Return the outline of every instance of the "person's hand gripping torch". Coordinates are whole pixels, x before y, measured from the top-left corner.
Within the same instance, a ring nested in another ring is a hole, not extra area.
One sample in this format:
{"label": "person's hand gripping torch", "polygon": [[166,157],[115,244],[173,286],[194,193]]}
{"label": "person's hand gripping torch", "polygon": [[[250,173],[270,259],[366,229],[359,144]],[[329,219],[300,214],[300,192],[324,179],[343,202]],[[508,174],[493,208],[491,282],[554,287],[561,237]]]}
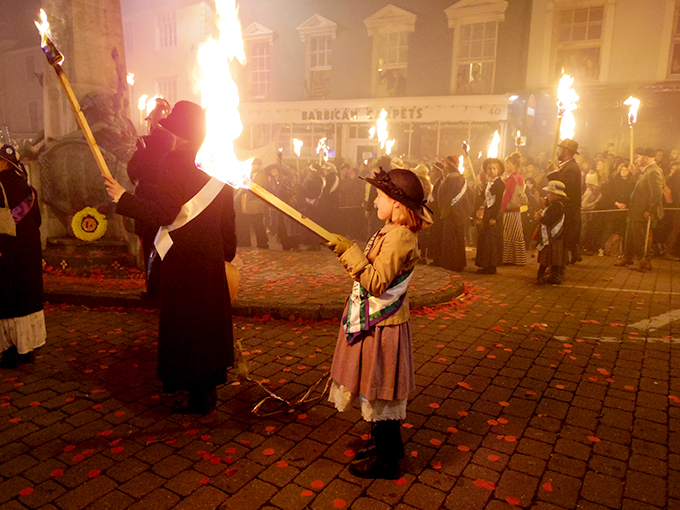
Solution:
{"label": "person's hand gripping torch", "polygon": [[90,128],[62,67],[64,57],[57,47],[51,37],[50,26],[45,11],[41,9],[40,14],[41,22],[35,22],[41,36],[41,46],[49,63],[53,68],[64,90],[76,119],[82,130],[102,175],[106,177],[112,177],[105,160]]}

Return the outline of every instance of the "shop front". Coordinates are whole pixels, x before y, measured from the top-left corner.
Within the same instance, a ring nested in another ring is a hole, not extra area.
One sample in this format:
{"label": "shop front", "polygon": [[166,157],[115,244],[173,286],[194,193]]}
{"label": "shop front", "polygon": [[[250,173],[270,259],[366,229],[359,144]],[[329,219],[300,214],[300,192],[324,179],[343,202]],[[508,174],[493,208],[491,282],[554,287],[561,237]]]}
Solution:
{"label": "shop front", "polygon": [[311,101],[264,103],[243,103],[240,108],[244,131],[237,144],[244,149],[253,149],[275,142],[285,161],[294,164],[298,157],[294,151],[294,138],[303,141],[299,159],[306,162],[318,159],[317,148],[319,141],[324,138],[332,161],[353,164],[372,159],[385,153],[380,147],[377,136],[371,136],[371,128],[375,127],[382,110],[386,111],[388,139],[395,141],[391,153],[414,163],[421,158],[460,154],[463,140],[468,143],[474,156],[481,152],[485,155],[494,131],[498,130],[501,136],[501,147],[506,147],[505,141],[514,134],[507,132],[508,107],[511,102],[506,95],[486,95],[482,96],[451,96],[322,101]]}

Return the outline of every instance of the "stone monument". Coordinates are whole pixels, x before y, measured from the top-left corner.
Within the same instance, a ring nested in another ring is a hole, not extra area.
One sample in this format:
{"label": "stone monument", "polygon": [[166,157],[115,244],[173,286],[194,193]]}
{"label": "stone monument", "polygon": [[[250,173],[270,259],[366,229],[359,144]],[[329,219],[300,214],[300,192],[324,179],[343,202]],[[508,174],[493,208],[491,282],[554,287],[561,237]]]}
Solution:
{"label": "stone monument", "polygon": [[[51,26],[52,38],[65,58],[62,67],[106,160],[112,175],[128,189],[133,189],[126,175],[126,164],[135,150],[136,135],[134,127],[129,118],[130,105],[120,4],[120,0],[45,0],[44,7]],[[43,233],[47,238],[47,252],[51,246],[70,246],[71,251],[81,250],[80,257],[88,255],[88,251],[125,246],[130,254],[138,250],[137,240],[122,217],[116,215],[106,193],[100,172],[80,130],[63,89],[51,67],[45,60],[43,74],[45,149],[40,156],[40,195],[46,206]],[[108,226],[103,238],[91,243],[77,242],[71,223],[72,218],[85,207],[91,207],[106,215]],[[36,45],[40,39],[36,32]]]}

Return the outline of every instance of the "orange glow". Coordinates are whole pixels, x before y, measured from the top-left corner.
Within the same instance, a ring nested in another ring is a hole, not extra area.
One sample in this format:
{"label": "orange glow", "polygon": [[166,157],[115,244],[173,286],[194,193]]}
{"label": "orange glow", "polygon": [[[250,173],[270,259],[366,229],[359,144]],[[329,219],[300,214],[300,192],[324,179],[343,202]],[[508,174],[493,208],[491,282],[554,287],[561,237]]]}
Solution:
{"label": "orange glow", "polygon": [[41,22],[36,21],[34,22],[40,33],[41,37],[41,46],[44,47],[47,45],[47,40],[52,38],[50,29],[50,25],[47,18],[45,11],[41,8],[40,13]]}
{"label": "orange glow", "polygon": [[494,133],[493,137],[488,149],[487,154],[487,158],[498,158],[498,150],[500,143],[500,136],[498,131],[496,130]]}
{"label": "orange glow", "polygon": [[568,75],[563,74],[558,87],[558,100],[557,104],[558,108],[558,117],[562,118],[560,126],[560,139],[573,138],[575,131],[575,119],[573,112],[577,107],[576,101],[580,98],[572,87],[574,79]]}
{"label": "orange glow", "polygon": [[239,95],[238,88],[230,73],[230,63],[239,62],[244,66],[246,62],[241,27],[238,17],[238,9],[234,0],[216,0],[216,10],[219,39],[212,39],[200,47],[198,57],[201,73],[200,85],[202,106],[206,109],[207,125],[207,137],[197,156],[197,163],[205,172],[221,181],[237,187],[245,187],[244,178],[250,175],[252,159],[244,162],[238,161],[233,149],[234,141],[242,134],[243,128],[238,108],[239,104]]}
{"label": "orange glow", "polygon": [[293,141],[294,147],[294,151],[297,156],[300,157],[301,151],[302,146],[305,145],[303,141],[296,138],[295,137]]}
{"label": "orange glow", "polygon": [[637,120],[638,109],[641,101],[631,96],[624,102],[625,105],[629,105],[629,109],[628,118],[629,124],[635,124]]}

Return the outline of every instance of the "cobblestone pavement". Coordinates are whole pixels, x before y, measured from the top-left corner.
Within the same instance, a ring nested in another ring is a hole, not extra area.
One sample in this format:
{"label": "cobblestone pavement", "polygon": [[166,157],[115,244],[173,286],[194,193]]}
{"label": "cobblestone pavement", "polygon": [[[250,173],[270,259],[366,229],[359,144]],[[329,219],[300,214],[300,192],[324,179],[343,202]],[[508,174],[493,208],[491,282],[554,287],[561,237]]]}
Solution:
{"label": "cobblestone pavement", "polygon": [[[304,405],[294,411],[261,418],[250,411],[267,393],[254,383],[233,381],[220,388],[218,410],[205,417],[171,414],[172,396],[164,395],[154,375],[157,314],[154,310],[47,306],[48,339],[35,364],[0,372],[0,507],[77,510],[81,508],[186,509],[399,509],[498,510],[516,507],[541,510],[680,509],[680,383],[678,379],[680,327],[680,290],[672,274],[679,264],[654,260],[654,271],[644,274],[612,266],[613,258],[592,257],[568,270],[564,286],[536,286],[533,282],[536,266],[500,268],[497,276],[462,273],[470,291],[464,299],[413,313],[417,383],[402,430],[407,454],[402,462],[403,478],[395,481],[357,479],[348,472],[348,465],[369,430],[357,411],[339,414],[324,399]],[[296,399],[324,375],[330,365],[339,321],[277,321],[264,317],[259,319],[235,318],[235,329],[254,378],[286,399]],[[262,409],[274,409],[270,401]]]}

